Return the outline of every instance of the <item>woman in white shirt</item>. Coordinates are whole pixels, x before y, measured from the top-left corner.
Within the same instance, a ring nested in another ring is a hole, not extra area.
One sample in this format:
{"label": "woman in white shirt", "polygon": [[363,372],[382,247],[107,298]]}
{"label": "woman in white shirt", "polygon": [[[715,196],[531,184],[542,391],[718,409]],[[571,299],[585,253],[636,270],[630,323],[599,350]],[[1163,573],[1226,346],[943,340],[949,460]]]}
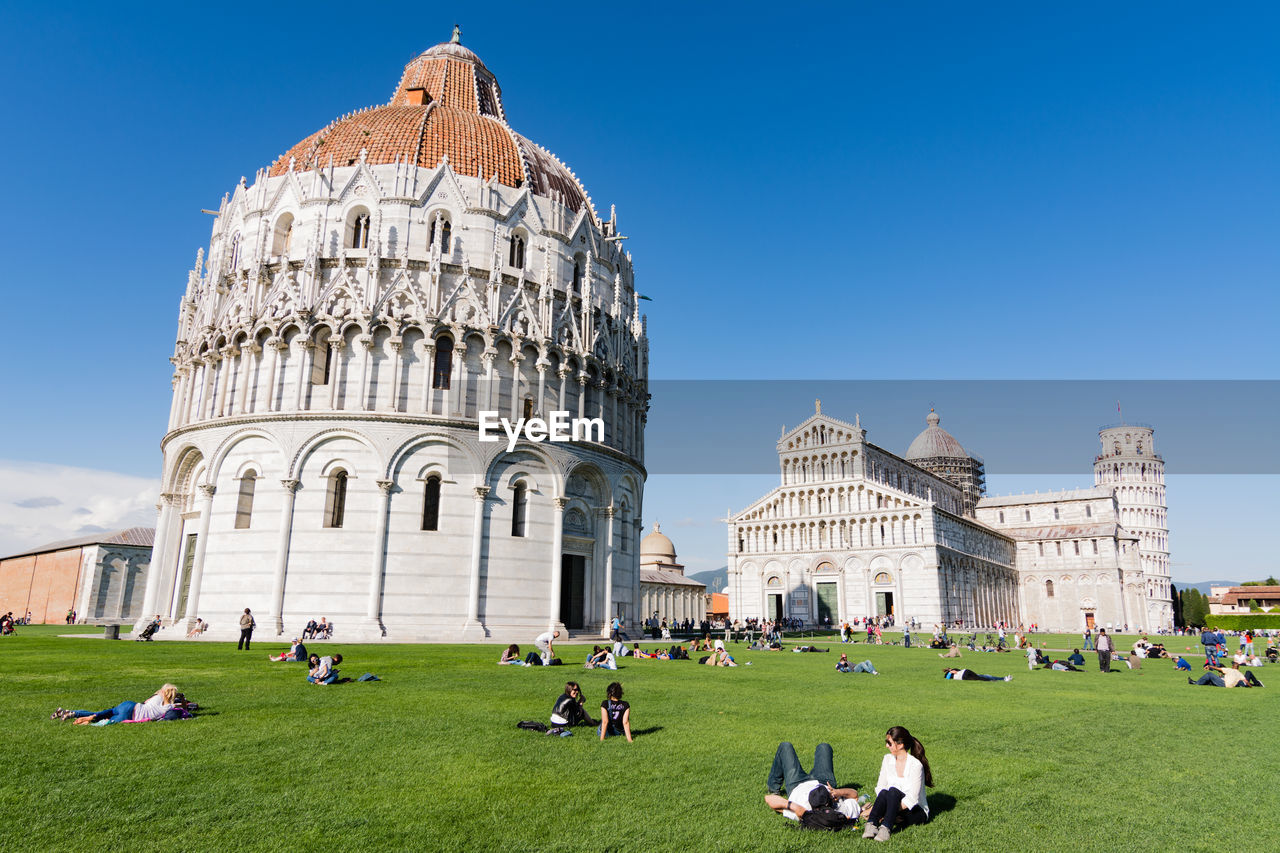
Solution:
{"label": "woman in white shirt", "polygon": [[876,796],[869,815],[863,837],[888,842],[892,830],[899,821],[906,825],[928,822],[929,818],[925,787],[933,787],[931,771],[923,745],[901,726],[894,726],[885,734],[888,754],[884,757],[876,787]]}

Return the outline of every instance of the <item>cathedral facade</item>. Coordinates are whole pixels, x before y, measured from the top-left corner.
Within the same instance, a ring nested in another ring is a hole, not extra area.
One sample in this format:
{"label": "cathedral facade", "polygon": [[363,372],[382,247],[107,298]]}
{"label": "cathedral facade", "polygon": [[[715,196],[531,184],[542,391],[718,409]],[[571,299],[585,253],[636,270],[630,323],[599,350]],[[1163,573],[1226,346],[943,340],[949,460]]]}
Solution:
{"label": "cathedral facade", "polygon": [[940,427],[940,418],[931,410],[925,428],[902,458],[867,442],[859,418],[852,424],[823,415],[821,409],[778,441],[781,486],[729,519],[729,587],[732,619],[799,617],[812,624],[881,616],[930,625],[990,626],[997,621],[1067,631],[1106,626],[1153,629],[1172,626],[1162,460],[1154,453],[1151,427],[1123,425],[1100,430],[1103,452],[1096,457],[1094,488],[1008,497],[985,497],[984,463]]}
{"label": "cathedral facade", "polygon": [[[325,615],[343,639],[439,640],[522,639],[547,628],[601,631],[613,615],[639,616],[639,548],[649,345],[634,286],[631,258],[621,247],[615,216],[601,218],[578,178],[552,154],[510,127],[497,79],[455,33],[454,40],[429,49],[406,65],[389,102],[343,116],[300,142],[221,201],[206,256],[200,252],[179,305],[172,407],[163,446],[162,502],[143,611],[176,622],[205,618],[212,636],[230,635],[243,608],[252,607],[261,633],[278,634]],[[549,423],[561,416],[595,425],[564,441],[548,440]],[[481,429],[486,416],[530,427],[515,438]]]}

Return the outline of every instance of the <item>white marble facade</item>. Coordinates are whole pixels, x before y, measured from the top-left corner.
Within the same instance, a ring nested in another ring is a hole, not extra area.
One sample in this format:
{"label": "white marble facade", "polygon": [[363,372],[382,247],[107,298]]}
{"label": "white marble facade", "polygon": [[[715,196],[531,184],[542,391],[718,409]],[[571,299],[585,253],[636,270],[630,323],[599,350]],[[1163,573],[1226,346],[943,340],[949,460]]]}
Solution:
{"label": "white marble facade", "polygon": [[851,424],[822,414],[820,410],[778,441],[781,485],[729,519],[728,587],[731,619],[798,617],[810,623],[892,614],[899,624],[913,618],[923,624],[990,624],[998,620],[1015,623],[1020,619],[1013,539],[963,515],[964,493],[959,487],[867,442],[859,420]]}
{"label": "white marble facade", "polygon": [[931,412],[926,430],[912,447],[929,437],[933,463],[953,443],[955,483],[868,443],[858,420],[852,425],[817,412],[778,442],[782,485],[729,520],[729,581],[732,618],[797,616],[811,623],[830,616],[833,622],[892,613],[899,623],[912,618],[923,624],[991,625],[996,620],[1072,632],[1088,626],[1151,630],[1172,625],[1162,458],[1154,454],[1152,428],[1129,425],[1103,428],[1093,488],[972,500],[974,458],[938,426],[938,416]]}
{"label": "white marble facade", "polygon": [[[162,503],[144,610],[174,621],[206,619],[210,637],[230,636],[244,607],[253,608],[262,634],[296,633],[309,618],[328,617],[342,639],[526,641],[549,626],[599,632],[613,614],[637,616],[648,339],[614,215],[602,220],[572,172],[507,126],[496,79],[456,38],[409,63],[391,104],[342,117],[222,200],[206,258],[201,252],[180,303],[171,413],[164,448]],[[486,410],[515,421],[559,411],[603,422],[604,434],[565,443],[480,441],[477,418]],[[428,145],[442,146],[439,161],[424,162]]]}

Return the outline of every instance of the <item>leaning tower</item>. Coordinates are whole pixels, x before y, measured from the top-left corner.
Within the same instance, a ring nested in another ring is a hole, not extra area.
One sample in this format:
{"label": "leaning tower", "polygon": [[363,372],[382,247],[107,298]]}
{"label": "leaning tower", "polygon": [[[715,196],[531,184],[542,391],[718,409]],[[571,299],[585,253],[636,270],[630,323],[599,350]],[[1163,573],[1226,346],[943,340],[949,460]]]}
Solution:
{"label": "leaning tower", "polygon": [[1094,461],[1095,486],[1112,488],[1115,492],[1120,525],[1139,538],[1142,570],[1147,602],[1147,618],[1143,628],[1169,627],[1172,623],[1172,606],[1169,575],[1168,532],[1163,460],[1154,450],[1154,428],[1148,425],[1123,423],[1100,428],[1101,452]]}

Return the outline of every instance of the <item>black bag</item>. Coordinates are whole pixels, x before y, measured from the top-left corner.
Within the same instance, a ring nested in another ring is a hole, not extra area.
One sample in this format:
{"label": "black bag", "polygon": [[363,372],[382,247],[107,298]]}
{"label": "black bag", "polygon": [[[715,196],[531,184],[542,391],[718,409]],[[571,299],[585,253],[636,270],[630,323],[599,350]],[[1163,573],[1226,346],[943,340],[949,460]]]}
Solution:
{"label": "black bag", "polygon": [[517,723],[517,728],[544,733],[548,731],[548,727],[544,724],[538,721],[532,720],[525,720]]}
{"label": "black bag", "polygon": [[824,806],[807,810],[800,818],[799,822],[802,828],[819,830],[838,831],[853,827],[857,822],[847,817],[837,809],[831,806]]}

